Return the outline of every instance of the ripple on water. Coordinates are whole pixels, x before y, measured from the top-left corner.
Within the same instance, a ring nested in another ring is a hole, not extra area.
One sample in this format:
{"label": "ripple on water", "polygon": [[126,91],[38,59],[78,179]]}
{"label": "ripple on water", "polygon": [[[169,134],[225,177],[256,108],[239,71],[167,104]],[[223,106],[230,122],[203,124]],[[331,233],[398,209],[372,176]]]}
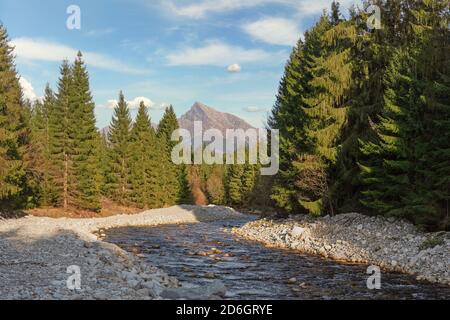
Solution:
{"label": "ripple on water", "polygon": [[[239,226],[249,221],[249,218],[231,223],[218,222],[138,228],[120,228],[107,231],[106,241],[114,243],[131,252],[138,251],[148,262],[165,270],[169,275],[177,277],[184,285],[203,285],[218,279],[222,280],[228,288],[227,298],[239,300],[254,299],[450,299],[450,287],[416,281],[412,276],[393,273],[382,273],[382,289],[374,291],[367,289],[366,284],[367,277],[366,266],[341,264],[320,258],[284,250],[270,249],[257,243],[236,238],[224,229]],[[289,283],[288,279],[295,278],[295,282]]]}

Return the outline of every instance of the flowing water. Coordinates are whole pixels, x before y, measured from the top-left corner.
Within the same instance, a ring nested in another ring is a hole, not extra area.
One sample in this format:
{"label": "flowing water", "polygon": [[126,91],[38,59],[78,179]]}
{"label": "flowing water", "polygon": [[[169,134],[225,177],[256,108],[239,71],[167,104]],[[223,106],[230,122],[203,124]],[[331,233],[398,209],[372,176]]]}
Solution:
{"label": "flowing water", "polygon": [[[122,228],[109,230],[105,241],[114,243],[131,252],[137,253],[151,264],[159,267],[186,285],[204,285],[219,278],[228,288],[227,299],[245,300],[250,299],[450,299],[450,287],[416,281],[414,277],[402,274],[381,272],[381,290],[368,290],[367,285],[367,266],[343,264],[317,257],[298,253],[292,251],[267,248],[258,243],[241,239],[229,233],[229,228],[240,226],[253,218],[249,217],[239,220],[181,225],[173,225],[139,228]],[[296,282],[288,280],[296,277]]]}

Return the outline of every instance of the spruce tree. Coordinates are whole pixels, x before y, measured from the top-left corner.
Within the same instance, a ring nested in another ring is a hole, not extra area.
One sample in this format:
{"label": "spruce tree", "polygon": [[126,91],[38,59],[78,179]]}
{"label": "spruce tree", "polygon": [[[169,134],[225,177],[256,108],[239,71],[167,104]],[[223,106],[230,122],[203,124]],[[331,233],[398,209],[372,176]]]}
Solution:
{"label": "spruce tree", "polygon": [[228,172],[227,183],[227,197],[231,205],[236,205],[241,206],[244,202],[243,187],[243,183],[242,178],[245,172],[244,169],[244,165],[234,164],[229,166]]}
{"label": "spruce tree", "polygon": [[51,160],[50,127],[50,114],[55,106],[56,98],[51,88],[47,84],[45,90],[44,98],[42,102],[36,101],[32,109],[30,124],[30,146],[28,162],[29,171],[32,173],[29,179],[29,185],[32,184],[33,196],[36,205],[47,206],[54,206],[59,198],[52,179],[53,168]]}
{"label": "spruce tree", "polygon": [[423,85],[414,75],[414,69],[417,62],[413,56],[405,50],[399,49],[398,53],[394,56],[386,76],[387,89],[385,95],[385,103],[380,122],[377,126],[378,138],[377,142],[368,142],[363,144],[362,151],[365,156],[372,158],[372,154],[380,162],[371,166],[361,165],[364,182],[370,187],[363,193],[362,203],[378,212],[388,215],[408,218],[412,218],[417,215],[425,214],[426,206],[420,194],[421,186],[416,184],[418,178],[417,165],[422,157],[424,129],[421,119],[421,112],[425,106],[419,98]]}
{"label": "spruce tree", "polygon": [[131,132],[131,168],[130,177],[132,189],[132,202],[143,208],[152,206],[158,201],[154,199],[156,189],[159,188],[159,181],[158,172],[156,172],[158,159],[155,159],[154,149],[156,142],[156,135],[154,130],[151,125],[151,121],[148,115],[146,106],[141,102],[136,119]]}
{"label": "spruce tree", "polygon": [[72,68],[72,72],[71,93],[69,98],[70,112],[74,121],[71,132],[73,143],[72,147],[73,153],[72,163],[74,172],[72,184],[74,199],[74,205],[82,209],[97,211],[101,209],[100,200],[100,189],[99,172],[100,168],[98,164],[98,148],[99,134],[95,124],[96,122],[94,112],[95,106],[91,95],[89,81],[89,76],[83,61],[81,52],[79,52]]}
{"label": "spruce tree", "polygon": [[73,151],[73,144],[72,127],[74,124],[74,120],[70,111],[70,98],[73,78],[70,66],[67,61],[63,61],[60,70],[60,76],[58,84],[58,89],[54,106],[49,112],[49,146],[50,158],[52,169],[51,176],[57,196],[56,205],[68,210],[69,204],[73,204],[72,198],[69,192],[70,188],[69,184],[73,179],[72,161]]}
{"label": "spruce tree", "polygon": [[[285,69],[285,74],[281,82],[277,100],[268,123],[272,128],[280,130],[280,171],[275,180],[271,197],[279,207],[288,212],[298,211],[303,212],[308,212],[305,205],[307,195],[304,190],[299,189],[296,183],[301,175],[302,168],[299,164],[303,158],[302,154],[306,154],[315,151],[315,142],[311,133],[313,126],[312,121],[313,117],[307,113],[311,104],[309,101],[315,97],[317,92],[313,82],[318,61],[323,56],[323,36],[330,27],[328,16],[323,15],[317,24],[305,34],[305,42],[300,41],[294,50]],[[317,199],[310,199],[307,201],[314,201]]]}
{"label": "spruce tree", "polygon": [[130,114],[124,95],[120,91],[118,104],[115,108],[113,117],[108,135],[108,139],[110,146],[110,151],[111,167],[112,173],[108,182],[112,198],[122,204],[126,204],[129,200],[131,190],[130,181],[130,166],[131,152],[130,148],[131,142],[131,129],[132,123]]}
{"label": "spruce tree", "polygon": [[23,162],[23,156],[25,147],[28,141],[27,134],[22,97],[22,93],[14,63],[13,48],[9,45],[7,32],[4,26],[0,24],[0,131],[0,209],[17,207],[20,203],[20,196],[24,196],[23,192],[26,187],[26,174]]}
{"label": "spruce tree", "polygon": [[210,203],[217,205],[222,205],[226,204],[226,196],[224,182],[224,167],[221,165],[214,165],[209,176],[206,181],[206,189],[208,197]]}
{"label": "spruce tree", "polygon": [[190,197],[190,190],[187,179],[187,170],[184,164],[176,165],[172,162],[171,156],[172,148],[179,142],[171,140],[173,132],[179,128],[177,117],[172,106],[167,108],[158,126],[157,136],[161,147],[166,150],[166,154],[163,157],[164,170],[166,170],[166,175],[164,178],[166,185],[162,188],[169,190],[166,197],[166,204],[169,205],[189,201]]}
{"label": "spruce tree", "polygon": [[176,142],[171,141],[171,138],[174,131],[179,128],[178,120],[173,107],[171,104],[168,108],[166,108],[165,112],[158,126],[157,134],[159,138],[163,138],[167,141],[170,142],[168,147],[176,145]]}

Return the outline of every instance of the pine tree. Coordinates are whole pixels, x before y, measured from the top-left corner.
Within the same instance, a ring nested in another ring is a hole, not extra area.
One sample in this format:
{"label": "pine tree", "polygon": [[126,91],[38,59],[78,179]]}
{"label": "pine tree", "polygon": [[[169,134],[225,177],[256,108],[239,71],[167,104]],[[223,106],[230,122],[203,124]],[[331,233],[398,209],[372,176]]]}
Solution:
{"label": "pine tree", "polygon": [[49,148],[51,165],[52,169],[51,176],[57,195],[56,205],[68,209],[72,199],[69,193],[69,184],[72,179],[72,159],[73,149],[72,145],[73,141],[71,134],[73,123],[72,113],[70,111],[70,97],[73,78],[70,66],[67,61],[63,61],[60,71],[60,76],[58,84],[58,91],[56,95],[56,100],[54,106],[49,112]]}
{"label": "pine tree", "polygon": [[50,127],[50,114],[55,106],[56,98],[51,88],[47,84],[43,101],[36,101],[32,109],[30,123],[30,147],[28,161],[28,166],[31,176],[28,183],[33,191],[33,196],[35,205],[48,206],[52,206],[56,204],[58,198],[58,194],[53,182],[52,177],[53,168],[51,160]]}
{"label": "pine tree", "polygon": [[243,183],[242,178],[245,172],[244,169],[244,165],[234,164],[229,166],[227,181],[227,197],[231,205],[242,205],[244,202],[244,196],[242,192],[244,188],[243,187]]}
{"label": "pine tree", "polygon": [[362,143],[362,152],[372,161],[361,165],[362,175],[367,186],[362,201],[366,206],[384,214],[406,218],[426,227],[433,227],[445,220],[444,225],[448,223],[446,204],[448,200],[448,172],[447,159],[449,154],[448,129],[448,62],[449,58],[448,49],[448,28],[441,22],[446,21],[444,12],[448,11],[448,3],[431,0],[412,4],[405,13],[411,27],[404,36],[409,40],[397,50],[385,76],[385,101],[380,119],[374,127],[378,139]]}
{"label": "pine tree", "polygon": [[427,149],[424,153],[422,174],[429,187],[423,190],[422,196],[426,197],[431,209],[429,214],[418,222],[430,228],[436,228],[445,230],[450,228],[450,163],[447,159],[450,159],[450,32],[448,25],[450,18],[450,5],[448,1],[438,0],[428,0],[418,5],[412,13],[413,17],[411,25],[412,31],[418,38],[417,42],[423,47],[419,54],[420,70],[426,83],[422,97],[427,105],[423,119],[426,133],[424,142]]}
{"label": "pine tree", "polygon": [[24,137],[25,129],[25,123],[22,98],[22,92],[19,83],[19,79],[14,64],[13,48],[9,45],[7,32],[3,25],[0,25],[0,127],[0,208],[14,207],[17,203],[18,197],[22,194],[24,187],[25,169],[23,163],[23,148],[26,142]]}
{"label": "pine tree", "polygon": [[206,189],[208,196],[209,202],[216,205],[224,205],[226,202],[226,196],[224,182],[224,170],[223,166],[219,165],[215,165],[206,181]]}
{"label": "pine tree", "polygon": [[130,166],[131,152],[130,148],[131,140],[131,118],[125,98],[122,92],[120,92],[118,103],[114,111],[114,116],[111,123],[108,135],[108,139],[110,146],[110,154],[112,174],[108,183],[112,198],[122,204],[126,204],[129,200],[131,188],[130,183]]}
{"label": "pine tree", "polygon": [[153,199],[155,195],[154,191],[159,188],[159,179],[157,169],[157,160],[154,156],[154,151],[156,140],[156,134],[151,125],[151,121],[148,115],[146,106],[141,102],[136,119],[131,132],[131,137],[132,141],[131,148],[131,171],[130,175],[132,188],[132,202],[143,208],[149,207],[158,201]]}
{"label": "pine tree", "polygon": [[22,97],[21,88],[19,84],[19,79],[14,64],[13,48],[9,45],[7,32],[4,26],[0,24],[0,130],[0,209],[16,207],[20,204],[20,197],[25,195],[23,193],[26,187],[25,172],[23,161],[24,148],[27,143],[27,134]]}
{"label": "pine tree", "polygon": [[178,120],[172,105],[171,105],[167,108],[166,108],[165,112],[158,126],[158,129],[157,134],[159,138],[163,138],[168,142],[170,142],[168,147],[172,146],[172,147],[176,145],[176,142],[171,141],[171,138],[174,131],[179,128]]}
{"label": "pine tree", "polygon": [[73,76],[71,84],[71,94],[69,98],[70,109],[74,122],[71,133],[73,140],[73,156],[72,163],[74,172],[71,192],[74,193],[74,205],[79,208],[95,211],[100,210],[100,193],[99,168],[97,155],[99,150],[98,149],[99,134],[95,124],[95,119],[94,110],[95,106],[91,95],[89,81],[89,76],[83,61],[81,52],[79,52],[73,66],[72,71]]}
{"label": "pine tree", "polygon": [[312,129],[312,116],[307,114],[308,100],[315,97],[316,92],[313,83],[317,61],[323,54],[323,36],[330,27],[328,16],[323,15],[317,24],[305,34],[305,42],[300,41],[294,50],[285,69],[285,74],[281,82],[277,100],[268,123],[272,128],[280,130],[280,172],[275,181],[271,197],[279,207],[289,212],[297,211],[307,212],[301,202],[307,196],[304,191],[298,188],[296,183],[301,175],[301,167],[297,164],[303,158],[302,154],[314,152],[315,148],[314,136],[307,131]]}
{"label": "pine tree", "polygon": [[339,152],[332,179],[332,197],[340,212],[347,212],[351,211],[362,212],[367,211],[359,202],[360,193],[364,186],[359,174],[359,169],[355,164],[360,162],[365,157],[360,151],[360,140],[367,141],[377,138],[372,129],[377,123],[384,104],[383,98],[385,90],[384,76],[396,49],[409,41],[405,32],[409,23],[409,17],[403,12],[413,3],[407,4],[407,1],[388,1],[376,0],[371,2],[381,8],[382,16],[382,28],[368,32],[366,22],[368,18],[366,12],[353,10],[349,23],[353,24],[356,29],[357,39],[352,48],[352,54],[351,62],[353,66],[352,89],[348,94],[350,99],[347,125],[342,136],[342,146]]}
{"label": "pine tree", "polygon": [[179,127],[177,117],[172,106],[167,108],[158,126],[157,136],[160,143],[161,147],[165,149],[166,153],[163,157],[164,170],[166,170],[166,175],[164,178],[167,184],[163,187],[168,191],[166,198],[166,204],[169,205],[189,201],[190,195],[190,190],[187,178],[187,172],[184,164],[176,165],[172,162],[171,156],[172,148],[179,142],[175,141],[172,141],[172,135]]}
{"label": "pine tree", "polygon": [[424,134],[423,125],[420,121],[420,112],[424,107],[423,102],[417,99],[420,95],[421,85],[413,75],[416,59],[404,50],[399,50],[397,55],[393,57],[392,63],[386,75],[387,89],[385,96],[385,104],[380,123],[377,125],[378,135],[378,141],[364,143],[362,147],[363,154],[368,157],[374,155],[379,162],[377,165],[369,166],[361,165],[364,181],[370,188],[363,192],[364,197],[362,201],[364,205],[384,214],[394,216],[411,218],[420,211],[425,209],[424,203],[419,203],[420,196],[417,192],[415,182],[416,178],[416,165],[419,161],[423,146],[420,138]]}

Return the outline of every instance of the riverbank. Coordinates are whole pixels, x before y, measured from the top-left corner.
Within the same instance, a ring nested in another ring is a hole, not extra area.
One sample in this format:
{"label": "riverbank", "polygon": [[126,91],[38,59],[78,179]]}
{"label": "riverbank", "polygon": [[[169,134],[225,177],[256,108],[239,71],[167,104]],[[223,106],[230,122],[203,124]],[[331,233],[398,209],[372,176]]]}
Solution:
{"label": "riverbank", "polygon": [[422,233],[408,222],[380,217],[370,217],[353,213],[314,219],[308,216],[293,216],[289,219],[283,220],[272,220],[268,218],[248,223],[244,227],[232,229],[233,233],[248,239],[260,242],[270,247],[292,249],[300,252],[317,255],[344,262],[360,263],[376,265],[387,271],[401,272],[414,275],[421,280],[450,285],[450,232],[430,233]]}
{"label": "riverbank", "polygon": [[[177,206],[170,208],[151,210],[135,215],[119,215],[106,218],[74,219],[65,218],[57,219],[28,216],[20,219],[0,220],[0,299],[46,299],[102,299],[160,299],[163,292],[167,289],[179,287],[178,281],[157,268],[141,261],[138,257],[121,249],[117,246],[99,240],[95,233],[99,231],[119,227],[144,226],[153,226],[167,224],[192,223],[236,218],[242,215],[230,208],[222,207]],[[66,273],[69,266],[78,266],[80,270],[81,289],[74,291],[67,289],[67,279],[74,273]]]}

